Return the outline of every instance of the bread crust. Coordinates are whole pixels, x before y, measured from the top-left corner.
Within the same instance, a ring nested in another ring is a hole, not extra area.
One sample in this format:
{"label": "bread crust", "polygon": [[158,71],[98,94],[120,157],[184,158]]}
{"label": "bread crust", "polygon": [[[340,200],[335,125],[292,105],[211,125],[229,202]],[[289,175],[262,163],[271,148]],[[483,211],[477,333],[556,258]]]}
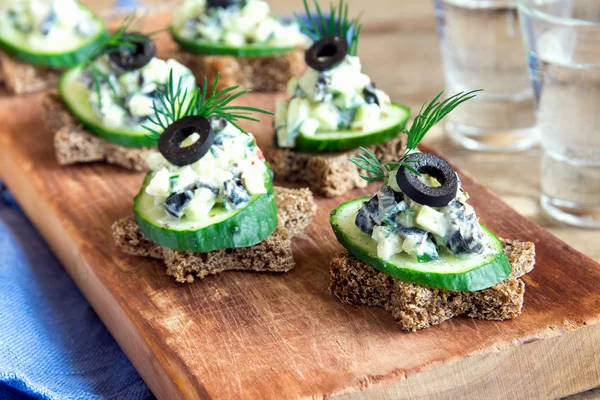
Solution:
{"label": "bread crust", "polygon": [[526,285],[520,277],[533,269],[535,262],[535,248],[533,243],[501,239],[507,256],[514,270],[509,278],[488,289],[475,292],[463,292],[429,288],[398,280],[363,263],[347,252],[337,254],[331,261],[331,279],[329,291],[344,304],[377,306],[388,310],[403,330],[414,331],[437,325],[451,318],[462,315],[479,319],[500,321],[516,317],[521,313]]}
{"label": "bread crust", "polygon": [[0,80],[4,85],[9,93],[19,95],[37,92],[54,88],[57,86],[61,71],[49,68],[40,67],[23,62],[15,58],[0,50]]}
{"label": "bread crust", "polygon": [[126,253],[131,255],[151,257],[161,259],[167,268],[166,273],[180,283],[191,283],[197,278],[201,279],[206,276],[220,273],[227,270],[245,270],[279,272],[285,272],[293,268],[295,264],[293,257],[291,239],[302,234],[316,212],[316,205],[309,189],[290,189],[274,187],[278,208],[278,226],[275,232],[265,240],[251,247],[221,250],[205,253],[198,253],[173,250],[159,245],[146,238],[140,231],[136,219],[132,216],[121,219],[113,224],[112,229],[116,244]]}
{"label": "bread crust", "polygon": [[[277,178],[289,182],[298,182],[307,184],[313,192],[326,197],[336,197],[356,188],[365,188],[368,183],[359,176],[366,173],[349,162],[347,158],[356,156],[358,149],[342,153],[320,154],[299,153],[292,150],[274,147],[267,150],[265,154]],[[406,135],[401,135],[385,143],[367,147],[383,163],[398,160],[404,154],[406,147]]]}
{"label": "bread crust", "polygon": [[228,87],[239,86],[243,89],[249,89],[262,92],[282,92],[286,91],[288,81],[293,77],[301,75],[306,68],[304,60],[304,50],[298,49],[276,55],[253,57],[239,57],[219,55],[202,56],[180,51],[173,52],[170,57],[175,59],[190,68],[200,83],[206,77],[210,83],[215,80],[217,73],[221,74],[218,87],[221,90]]}
{"label": "bread crust", "polygon": [[43,120],[48,129],[54,133],[54,143],[56,158],[59,165],[69,165],[79,163],[104,162],[137,171],[148,171],[146,157],[152,148],[130,148],[112,143],[86,130],[68,110],[58,94],[50,92],[45,94],[42,102],[43,108]]}

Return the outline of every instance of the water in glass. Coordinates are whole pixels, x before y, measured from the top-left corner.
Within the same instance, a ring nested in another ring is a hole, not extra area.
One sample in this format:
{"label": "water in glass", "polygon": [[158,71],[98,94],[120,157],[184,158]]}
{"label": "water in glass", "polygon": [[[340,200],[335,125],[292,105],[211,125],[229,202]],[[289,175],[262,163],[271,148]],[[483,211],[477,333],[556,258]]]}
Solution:
{"label": "water in glass", "polygon": [[435,0],[446,86],[448,94],[477,89],[485,89],[476,98],[456,109],[446,118],[446,127],[452,138],[464,146],[476,150],[521,150],[529,147],[536,142],[534,107],[533,93],[529,79],[526,54],[523,46],[515,0]]}
{"label": "water in glass", "polygon": [[521,9],[523,18],[522,24],[529,52],[532,79],[537,101],[537,118],[543,151],[541,172],[542,206],[550,215],[562,221],[580,226],[600,227],[600,25],[598,21],[600,14],[600,5],[598,1],[556,0],[544,2],[537,0],[533,11],[525,2]]}

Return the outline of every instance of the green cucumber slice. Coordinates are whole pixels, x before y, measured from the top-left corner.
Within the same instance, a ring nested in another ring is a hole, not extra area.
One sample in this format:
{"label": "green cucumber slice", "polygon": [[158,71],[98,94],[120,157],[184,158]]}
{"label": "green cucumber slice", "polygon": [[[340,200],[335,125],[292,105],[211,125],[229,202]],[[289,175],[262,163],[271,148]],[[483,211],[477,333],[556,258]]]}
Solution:
{"label": "green cucumber slice", "polygon": [[408,107],[394,103],[390,108],[386,117],[381,119],[368,131],[352,131],[348,130],[331,132],[318,132],[310,136],[306,136],[300,133],[296,139],[294,150],[299,152],[308,153],[333,152],[345,151],[355,149],[361,146],[369,146],[386,142],[398,136],[404,128],[410,117],[410,110]]}
{"label": "green cucumber slice", "polygon": [[488,288],[504,280],[510,276],[512,269],[499,240],[489,229],[482,225],[483,231],[489,235],[488,251],[482,255],[466,257],[457,256],[447,253],[440,254],[440,259],[427,262],[420,262],[414,257],[405,253],[397,254],[388,262],[377,257],[377,243],[369,236],[361,232],[354,224],[355,218],[360,208],[371,197],[363,197],[341,204],[331,212],[330,223],[339,242],[352,254],[361,261],[380,271],[400,280],[428,287],[459,291],[476,291]]}
{"label": "green cucumber slice", "polygon": [[233,211],[229,211],[224,208],[213,208],[207,217],[200,221],[190,220],[184,216],[179,221],[167,217],[162,207],[155,205],[153,196],[148,195],[145,190],[151,179],[151,173],[148,173],[140,191],[134,200],[134,210],[141,232],[149,239],[162,246],[181,251],[202,252],[208,252],[220,249],[247,247],[252,246],[264,240],[274,232],[278,223],[276,199],[273,193],[272,182],[269,174],[267,185],[267,193],[253,196],[248,205]]}
{"label": "green cucumber slice", "polygon": [[294,50],[295,46],[279,47],[275,47],[257,44],[238,47],[233,47],[229,45],[207,42],[209,41],[195,41],[182,38],[177,35],[173,27],[170,27],[169,29],[173,39],[184,51],[194,54],[203,55],[229,55],[237,57],[254,57],[275,55],[285,53]]}
{"label": "green cucumber slice", "polygon": [[101,118],[94,110],[89,100],[89,93],[87,89],[79,80],[80,75],[83,67],[79,66],[66,71],[61,77],[59,83],[59,92],[68,109],[87,129],[99,136],[113,143],[128,147],[156,147],[156,141],[147,137],[148,132],[141,126],[133,127],[129,130],[123,129],[114,129],[104,126]]}
{"label": "green cucumber slice", "polygon": [[[85,60],[101,45],[108,39],[109,35],[103,21],[100,17],[95,17],[94,20],[100,28],[96,34],[82,42],[80,41],[75,41],[60,51],[46,51],[30,48],[26,40],[27,36],[23,33],[7,27],[0,28],[0,47],[9,54],[28,63],[40,66],[60,69],[72,67],[79,64]],[[83,5],[79,5],[80,8],[88,10]]]}

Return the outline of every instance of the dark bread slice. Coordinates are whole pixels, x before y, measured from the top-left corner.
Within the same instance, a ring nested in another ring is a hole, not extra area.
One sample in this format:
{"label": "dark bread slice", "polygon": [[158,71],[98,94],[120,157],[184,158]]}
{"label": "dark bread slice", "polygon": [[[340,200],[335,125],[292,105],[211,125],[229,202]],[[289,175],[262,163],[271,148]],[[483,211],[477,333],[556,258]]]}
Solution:
{"label": "dark bread slice", "polygon": [[484,320],[504,320],[516,317],[521,313],[525,288],[525,283],[519,278],[533,269],[535,262],[535,248],[533,243],[508,240],[502,239],[505,251],[513,269],[512,275],[507,279],[490,288],[476,292],[461,292],[429,288],[398,280],[363,263],[348,253],[339,253],[331,260],[331,281],[329,291],[344,303],[351,304],[383,307],[390,312],[403,330],[414,331],[432,326],[454,317],[463,315]]}
{"label": "dark bread slice", "polygon": [[316,211],[316,205],[309,189],[289,189],[276,187],[275,191],[279,213],[279,221],[277,230],[264,241],[251,247],[243,248],[220,250],[207,253],[197,253],[173,250],[156,244],[143,236],[139,229],[136,219],[132,216],[117,221],[112,225],[113,235],[117,244],[125,253],[138,256],[145,256],[162,259],[167,268],[167,275],[171,276],[179,283],[192,283],[196,277],[201,279],[208,275],[216,274],[228,270],[245,270],[279,272],[285,272],[293,268],[295,264],[293,257],[291,239],[303,233]]}
{"label": "dark bread slice", "polygon": [[43,119],[48,129],[55,133],[54,142],[56,158],[60,165],[67,165],[79,163],[102,162],[118,165],[131,170],[142,171],[149,170],[145,159],[151,148],[129,148],[112,143],[86,130],[68,110],[58,94],[49,92],[44,95],[43,102]]}
{"label": "dark bread slice", "polygon": [[[340,153],[324,154],[314,154],[294,152],[293,150],[273,147],[267,150],[265,154],[277,178],[289,182],[301,182],[309,185],[310,189],[314,192],[327,197],[334,197],[345,193],[355,188],[364,188],[369,183],[359,177],[365,172],[349,162],[347,158],[356,156],[359,150]],[[396,161],[405,153],[407,136],[403,134],[385,143],[367,147],[382,163]]]}
{"label": "dark bread slice", "polygon": [[301,75],[306,67],[304,59],[304,50],[298,49],[278,55],[253,57],[239,57],[219,55],[202,56],[180,51],[174,52],[170,56],[190,68],[200,83],[206,77],[210,83],[214,81],[218,72],[220,76],[218,88],[221,90],[228,87],[239,86],[243,89],[250,89],[263,92],[286,92],[288,82],[292,77]]}
{"label": "dark bread slice", "polygon": [[40,67],[25,63],[0,50],[0,79],[10,94],[27,94],[54,88],[56,87],[60,76],[60,71],[53,69]]}

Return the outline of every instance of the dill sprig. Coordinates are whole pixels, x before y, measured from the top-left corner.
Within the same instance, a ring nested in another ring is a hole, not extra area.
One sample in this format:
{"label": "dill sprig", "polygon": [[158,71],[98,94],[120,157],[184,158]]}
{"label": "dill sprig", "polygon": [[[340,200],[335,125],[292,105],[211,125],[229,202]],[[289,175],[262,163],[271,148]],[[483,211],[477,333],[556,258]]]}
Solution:
{"label": "dill sprig", "polygon": [[409,159],[410,154],[414,152],[429,130],[460,104],[476,96],[476,93],[483,90],[475,90],[467,93],[461,92],[440,102],[439,100],[445,91],[440,92],[431,102],[425,102],[409,129],[402,132],[408,136],[407,143],[407,148],[403,156],[397,161],[385,163],[382,167],[380,162],[374,154],[364,147],[359,147],[365,154],[359,153],[357,157],[349,158],[349,161],[365,171],[369,172],[372,176],[361,176],[361,178],[367,181],[376,181],[384,179],[388,176],[391,171],[399,167],[404,167],[416,174],[421,175],[411,164],[415,161]]}
{"label": "dill sprig", "polygon": [[295,12],[294,15],[299,24],[312,41],[316,41],[329,36],[340,36],[348,40],[349,33],[351,32],[350,42],[348,44],[348,53],[356,57],[359,37],[363,25],[359,22],[362,13],[354,19],[350,20],[348,15],[349,11],[349,3],[345,0],[340,0],[337,9],[333,3],[330,5],[330,13],[328,19],[323,13],[317,0],[313,0],[317,15],[316,20],[313,16],[313,13],[308,4],[308,0],[303,0],[307,16],[311,25],[305,23]]}
{"label": "dill sprig", "polygon": [[88,62],[91,62],[103,55],[114,53],[124,48],[134,50],[136,43],[141,43],[149,39],[153,35],[161,31],[159,30],[147,33],[133,32],[129,32],[130,28],[136,21],[141,22],[141,18],[139,20],[135,12],[125,17],[121,24],[109,37],[106,41],[93,52],[88,59]]}
{"label": "dill sprig", "polygon": [[234,93],[240,86],[229,87],[218,92],[219,74],[217,75],[211,91],[208,90],[208,79],[204,78],[203,85],[199,90],[195,90],[191,93],[182,87],[182,77],[175,83],[171,69],[166,85],[164,93],[158,93],[158,101],[155,101],[152,107],[155,117],[149,117],[148,121],[161,129],[159,130],[153,127],[143,126],[151,133],[147,136],[157,141],[162,132],[174,122],[187,116],[200,116],[208,119],[212,117],[219,117],[224,119],[241,131],[248,133],[235,122],[241,120],[260,122],[257,118],[251,117],[251,113],[259,113],[273,115],[272,112],[253,107],[228,105],[233,101],[250,92],[250,90],[244,90]]}

